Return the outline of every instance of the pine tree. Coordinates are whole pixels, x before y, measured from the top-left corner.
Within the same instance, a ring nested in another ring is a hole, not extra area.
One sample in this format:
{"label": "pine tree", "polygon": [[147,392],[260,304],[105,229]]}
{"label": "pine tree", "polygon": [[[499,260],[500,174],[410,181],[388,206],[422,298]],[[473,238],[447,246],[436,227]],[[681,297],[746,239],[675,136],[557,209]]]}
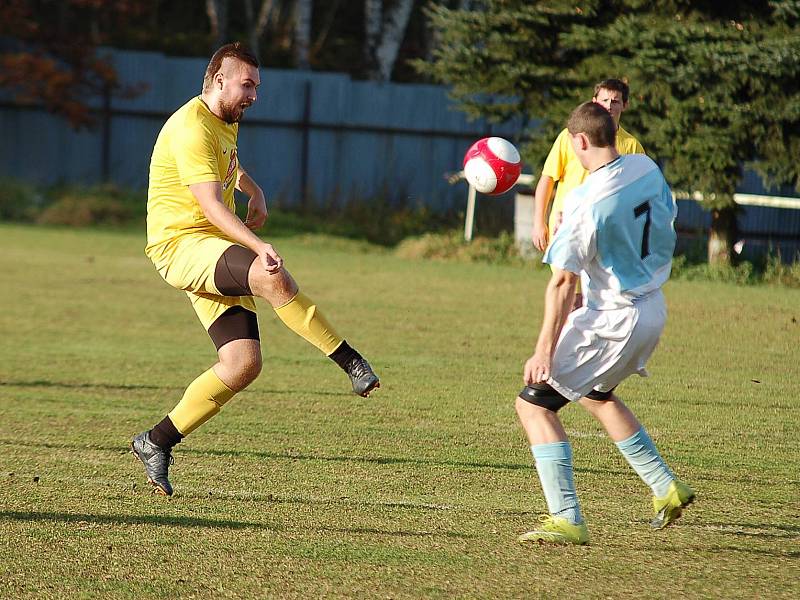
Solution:
{"label": "pine tree", "polygon": [[533,141],[522,150],[531,164],[541,164],[554,134],[577,102],[588,99],[594,82],[611,76],[627,80],[632,88],[631,108],[623,117],[626,128],[635,133],[650,154],[662,164],[672,187],[704,195],[703,206],[713,213],[708,252],[710,262],[730,262],[737,214],[733,196],[747,166],[756,170],[770,183],[791,183],[800,191],[800,165],[796,159],[800,145],[800,6],[799,0],[730,2],[644,1],[535,2],[496,0],[483,3],[483,10],[453,11],[438,6],[429,10],[430,21],[443,41],[431,64],[417,67],[440,82],[452,85],[453,95],[469,114],[503,120],[522,116],[529,125],[526,133]]}

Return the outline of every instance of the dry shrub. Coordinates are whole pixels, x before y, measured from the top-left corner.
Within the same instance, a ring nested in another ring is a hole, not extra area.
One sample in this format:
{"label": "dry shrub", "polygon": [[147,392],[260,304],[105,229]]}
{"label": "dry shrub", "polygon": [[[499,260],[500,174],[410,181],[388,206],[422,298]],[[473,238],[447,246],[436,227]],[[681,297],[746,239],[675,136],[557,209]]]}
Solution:
{"label": "dry shrub", "polygon": [[395,252],[399,257],[415,259],[451,260],[463,262],[482,262],[496,264],[523,264],[539,265],[541,256],[523,256],[511,233],[504,232],[495,238],[477,236],[470,242],[464,241],[462,232],[453,231],[441,234],[432,233],[403,240],[397,247]]}
{"label": "dry shrub", "polygon": [[65,225],[77,227],[83,227],[93,225],[120,225],[130,222],[132,215],[131,209],[119,200],[95,196],[83,197],[75,195],[68,195],[61,198],[50,205],[39,215],[37,222],[41,224],[56,225]]}

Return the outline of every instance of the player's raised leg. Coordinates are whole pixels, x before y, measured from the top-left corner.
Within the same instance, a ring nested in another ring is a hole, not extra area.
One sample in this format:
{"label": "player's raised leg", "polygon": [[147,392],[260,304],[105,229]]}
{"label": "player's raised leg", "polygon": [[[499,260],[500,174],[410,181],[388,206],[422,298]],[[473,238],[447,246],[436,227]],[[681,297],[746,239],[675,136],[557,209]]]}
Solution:
{"label": "player's raised leg", "polygon": [[287,269],[282,268],[274,272],[266,272],[253,253],[249,268],[248,281],[253,294],[261,297],[271,304],[277,315],[287,327],[316,347],[335,362],[350,378],[353,390],[358,395],[366,397],[375,389],[380,387],[380,382],[367,361],[340,336],[314,302],[300,290],[297,284]]}
{"label": "player's raised leg", "polygon": [[584,544],[588,542],[588,531],[581,513],[574,482],[572,449],[556,412],[569,401],[559,395],[548,384],[536,384],[524,388],[516,400],[516,411],[527,436],[548,508],[549,515],[542,517],[540,526],[520,536],[519,542],[545,542],[565,544]]}
{"label": "player's raised leg", "polygon": [[662,529],[680,517],[683,509],[694,501],[695,493],[691,487],[677,479],[660,455],[648,433],[632,412],[620,399],[610,392],[594,392],[593,396],[581,398],[580,402],[605,428],[621,453],[643,482],[652,489],[655,516],[650,525],[656,529]]}

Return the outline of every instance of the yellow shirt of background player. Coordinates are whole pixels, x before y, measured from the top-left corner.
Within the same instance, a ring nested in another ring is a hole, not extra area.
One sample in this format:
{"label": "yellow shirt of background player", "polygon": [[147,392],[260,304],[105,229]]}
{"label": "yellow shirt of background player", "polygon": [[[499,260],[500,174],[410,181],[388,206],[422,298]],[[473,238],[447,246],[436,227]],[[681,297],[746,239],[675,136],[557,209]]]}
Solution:
{"label": "yellow shirt of background player", "polygon": [[151,159],[147,211],[147,245],[145,252],[150,257],[169,258],[169,241],[188,233],[211,232],[223,234],[206,219],[202,210],[188,186],[197,183],[220,181],[222,186],[224,204],[234,212],[234,190],[237,179],[237,149],[238,123],[228,124],[214,115],[198,96],[177,110],[165,123],[156,141]]}
{"label": "yellow shirt of background player", "polygon": [[[552,237],[559,213],[563,211],[563,202],[568,193],[583,182],[588,172],[583,168],[572,147],[568,131],[565,127],[556,139],[542,169],[542,175],[551,177],[557,184],[555,196],[548,221],[548,228]],[[645,154],[644,147],[629,133],[619,126],[617,133],[617,149],[620,154]]]}

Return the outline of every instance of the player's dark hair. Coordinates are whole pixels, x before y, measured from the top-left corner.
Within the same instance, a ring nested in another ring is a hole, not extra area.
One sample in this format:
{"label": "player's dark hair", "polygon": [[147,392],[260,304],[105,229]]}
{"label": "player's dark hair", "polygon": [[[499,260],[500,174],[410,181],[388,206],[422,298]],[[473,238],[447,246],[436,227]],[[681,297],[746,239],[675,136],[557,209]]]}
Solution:
{"label": "player's dark hair", "polygon": [[578,106],[571,114],[567,123],[567,129],[572,136],[582,132],[586,135],[592,145],[596,147],[615,147],[616,131],[616,126],[609,112],[599,104],[589,101]]}
{"label": "player's dark hair", "polygon": [[246,47],[239,42],[234,42],[222,46],[212,56],[206,70],[203,81],[203,93],[211,89],[214,76],[218,73],[225,58],[233,58],[257,68],[259,67],[259,62],[255,55]]}
{"label": "player's dark hair", "polygon": [[602,89],[619,92],[622,96],[623,104],[627,104],[629,97],[629,85],[620,79],[610,78],[601,81],[595,85],[594,90],[593,98],[596,98]]}

